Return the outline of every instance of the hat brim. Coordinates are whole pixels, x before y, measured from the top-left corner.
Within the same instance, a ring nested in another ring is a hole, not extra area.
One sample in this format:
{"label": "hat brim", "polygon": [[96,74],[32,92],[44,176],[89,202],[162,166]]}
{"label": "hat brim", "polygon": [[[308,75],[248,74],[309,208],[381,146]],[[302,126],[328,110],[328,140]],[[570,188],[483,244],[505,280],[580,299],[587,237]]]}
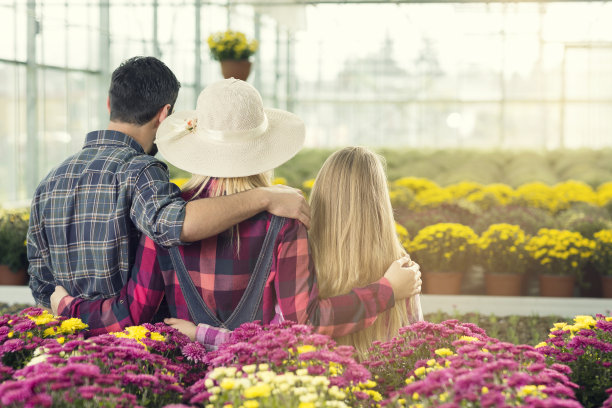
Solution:
{"label": "hat brim", "polygon": [[264,110],[268,118],[268,129],[261,135],[251,140],[240,142],[221,142],[204,137],[198,133],[197,128],[192,132],[185,132],[188,121],[196,118],[196,111],[185,111],[172,114],[161,123],[157,132],[157,146],[164,159],[178,168],[194,174],[215,177],[243,177],[263,173],[279,166],[293,157],[303,147],[305,136],[305,128],[304,123],[297,115],[283,110],[266,108]]}

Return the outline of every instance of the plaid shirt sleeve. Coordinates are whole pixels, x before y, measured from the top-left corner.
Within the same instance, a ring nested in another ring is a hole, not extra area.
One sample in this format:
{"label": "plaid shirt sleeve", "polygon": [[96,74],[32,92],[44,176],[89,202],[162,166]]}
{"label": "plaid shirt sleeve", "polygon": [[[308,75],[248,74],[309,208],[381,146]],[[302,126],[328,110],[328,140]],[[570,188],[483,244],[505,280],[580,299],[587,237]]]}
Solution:
{"label": "plaid shirt sleeve", "polygon": [[55,280],[53,274],[46,264],[43,255],[43,251],[48,251],[48,246],[45,240],[42,231],[42,227],[39,220],[38,209],[38,199],[36,196],[33,201],[27,236],[27,240],[28,272],[30,276],[29,285],[36,303],[48,308],[50,307],[50,295],[54,292],[55,286]]}
{"label": "plaid shirt sleeve", "polygon": [[212,351],[218,349],[219,345],[223,344],[229,340],[232,333],[232,331],[223,328],[211,326],[206,324],[201,324],[197,325],[196,332],[196,341],[204,345],[207,351]]}
{"label": "plaid shirt sleeve", "polygon": [[57,313],[61,316],[72,317],[78,317],[89,326],[89,334],[94,335],[112,332],[121,331],[126,327],[151,321],[160,305],[165,292],[165,282],[156,259],[157,253],[156,246],[150,238],[142,236],[137,256],[137,260],[132,270],[130,278],[118,296],[109,299],[91,300],[86,300],[69,296],[64,297],[60,302]]}
{"label": "plaid shirt sleeve", "polygon": [[186,202],[180,198],[180,191],[178,187],[169,181],[167,171],[161,163],[154,162],[143,169],[137,177],[130,213],[130,217],[139,230],[163,247],[185,244],[179,240],[185,216],[185,208]]}
{"label": "plaid shirt sleeve", "polygon": [[346,335],[361,330],[373,324],[379,314],[393,307],[395,303],[392,289],[387,279],[383,277],[378,281],[364,287],[354,289],[347,294],[320,300],[316,275],[308,244],[307,231],[302,224],[294,220],[289,220],[281,232],[281,242],[277,250],[277,258],[272,268],[276,268],[275,287],[278,302],[284,319],[298,322],[311,324],[320,333],[335,337]]}

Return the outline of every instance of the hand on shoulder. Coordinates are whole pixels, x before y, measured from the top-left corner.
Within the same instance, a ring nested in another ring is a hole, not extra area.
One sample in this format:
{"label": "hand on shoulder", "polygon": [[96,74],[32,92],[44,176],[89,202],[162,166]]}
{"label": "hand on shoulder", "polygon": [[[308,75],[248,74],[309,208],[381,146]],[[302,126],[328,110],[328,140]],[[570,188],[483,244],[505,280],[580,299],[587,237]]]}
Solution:
{"label": "hand on shoulder", "polygon": [[275,215],[288,218],[296,219],[303,223],[308,229],[310,226],[310,208],[301,190],[282,185],[277,185],[269,187],[261,187],[259,188],[265,196],[266,204],[265,206],[267,211]]}
{"label": "hand on shoulder", "polygon": [[420,268],[419,264],[412,261],[408,255],[407,255],[392,263],[385,273],[384,277],[390,282],[396,300],[407,298],[420,293],[422,284]]}

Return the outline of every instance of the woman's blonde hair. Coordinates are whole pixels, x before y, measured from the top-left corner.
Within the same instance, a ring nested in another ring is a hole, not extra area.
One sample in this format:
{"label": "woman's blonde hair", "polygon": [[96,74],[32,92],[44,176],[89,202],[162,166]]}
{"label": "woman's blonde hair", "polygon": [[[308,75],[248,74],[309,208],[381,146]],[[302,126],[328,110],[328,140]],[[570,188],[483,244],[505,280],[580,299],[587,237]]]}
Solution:
{"label": "woman's blonde hair", "polygon": [[[324,298],[346,293],[356,287],[364,286],[380,279],[391,263],[406,254],[397,236],[382,157],[363,147],[347,147],[332,154],[323,165],[317,176],[310,196],[311,216],[310,242],[320,288],[320,296]],[[405,301],[398,301],[393,308],[380,315],[372,326],[358,332],[336,339],[337,343],[353,345],[362,357],[374,340],[385,340],[397,334],[399,328],[409,323]]]}
{"label": "woman's blonde hair", "polygon": [[[189,180],[180,189],[185,192],[195,190],[191,199],[197,199],[203,190],[208,186],[210,190],[209,197],[214,197],[238,193],[260,187],[264,187],[271,186],[272,172],[268,172],[245,177],[225,178],[205,176],[193,174]],[[235,253],[238,257],[240,246],[239,233],[239,226],[235,225],[230,232],[232,240],[235,246]]]}

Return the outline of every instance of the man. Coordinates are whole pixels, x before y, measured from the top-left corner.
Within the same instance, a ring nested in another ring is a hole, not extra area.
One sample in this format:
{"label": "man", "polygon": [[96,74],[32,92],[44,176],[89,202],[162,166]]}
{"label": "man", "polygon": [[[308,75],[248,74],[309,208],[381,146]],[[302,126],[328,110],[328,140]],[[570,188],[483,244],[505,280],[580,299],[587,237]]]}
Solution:
{"label": "man", "polygon": [[56,167],[41,181],[33,196],[27,246],[31,290],[37,304],[49,308],[51,295],[57,284],[65,287],[71,295],[87,299],[106,298],[118,294],[125,284],[136,253],[141,232],[161,245],[167,247],[200,240],[218,233],[262,211],[268,211],[276,215],[297,219],[309,225],[309,209],[300,191],[284,186],[261,188],[234,195],[186,202],[180,198],[180,189],[170,182],[166,165],[153,157],[156,151],[155,136],[160,123],[171,113],[177,98],[180,84],[167,65],[152,57],[135,57],[123,62],[113,73],[107,103],[110,113],[108,129],[91,132],[87,135],[83,149]]}

